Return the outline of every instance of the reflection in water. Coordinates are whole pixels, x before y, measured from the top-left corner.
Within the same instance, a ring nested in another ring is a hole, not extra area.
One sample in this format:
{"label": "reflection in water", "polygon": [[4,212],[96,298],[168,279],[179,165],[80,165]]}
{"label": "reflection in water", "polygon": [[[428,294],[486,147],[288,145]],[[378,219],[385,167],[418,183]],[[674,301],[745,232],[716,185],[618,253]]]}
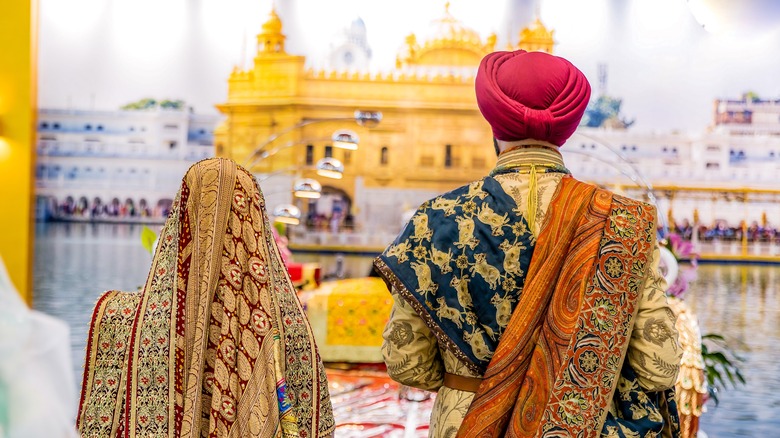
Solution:
{"label": "reflection in water", "polygon": [[[742,367],[748,385],[722,392],[720,406],[708,405],[709,411],[702,418],[702,427],[711,438],[776,436],[780,426],[780,357],[776,352],[780,338],[780,267],[702,265],[699,269],[699,278],[690,288],[686,300],[699,318],[703,333],[715,332],[724,335],[732,348],[738,349],[746,360]],[[36,227],[34,302],[35,308],[63,319],[70,325],[73,359],[77,376],[81,376],[89,320],[93,306],[102,291],[110,289],[135,290],[145,282],[151,259],[140,243],[140,226],[123,224],[42,223]],[[296,261],[321,263],[323,276],[359,277],[369,274],[372,257],[296,254]]]}
{"label": "reflection in water", "polygon": [[720,394],[720,405],[716,407],[711,401],[708,405],[709,410],[702,418],[702,428],[711,438],[732,437],[760,437],[777,436],[780,425],[780,357],[777,352],[780,336],[780,267],[706,265],[699,268],[699,278],[692,286],[686,300],[697,315],[703,333],[718,333],[725,336],[731,348],[739,351],[739,355],[746,360],[741,367],[748,384],[735,390],[730,389]]}
{"label": "reflection in water", "polygon": [[53,223],[38,223],[36,229],[34,263],[34,308],[65,320],[70,325],[73,363],[79,386],[81,381],[89,322],[92,310],[100,294],[109,289],[134,291],[144,284],[151,262],[151,255],[142,247],[140,237],[141,226],[123,224]]}

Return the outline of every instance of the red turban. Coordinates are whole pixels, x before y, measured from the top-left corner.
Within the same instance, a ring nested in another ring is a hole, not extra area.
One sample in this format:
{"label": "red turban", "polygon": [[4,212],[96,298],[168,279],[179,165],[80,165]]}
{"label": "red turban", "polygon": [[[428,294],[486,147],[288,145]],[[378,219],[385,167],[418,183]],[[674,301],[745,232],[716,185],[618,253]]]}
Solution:
{"label": "red turban", "polygon": [[528,52],[519,50],[512,52],[494,52],[484,57],[480,64],[475,85],[478,106],[482,114],[491,126],[496,139],[507,141],[530,139],[545,141],[561,146],[573,134],[580,122],[590,98],[590,86],[584,74],[565,59],[541,52]]}

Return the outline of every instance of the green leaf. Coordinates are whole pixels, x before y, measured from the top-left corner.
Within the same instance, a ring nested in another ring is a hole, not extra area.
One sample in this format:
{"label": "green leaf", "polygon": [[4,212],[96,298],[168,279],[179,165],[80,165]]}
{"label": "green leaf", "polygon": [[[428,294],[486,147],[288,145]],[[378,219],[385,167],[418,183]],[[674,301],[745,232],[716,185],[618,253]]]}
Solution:
{"label": "green leaf", "polygon": [[144,248],[151,254],[153,253],[153,245],[157,238],[157,234],[147,226],[143,225],[141,232],[141,241]]}
{"label": "green leaf", "polygon": [[722,364],[730,364],[730,362],[726,357],[723,352],[717,351],[713,351],[715,352],[708,352],[706,356],[706,358]]}
{"label": "green leaf", "polygon": [[[729,382],[735,382],[735,377],[731,370],[730,371],[729,367],[724,367],[724,371],[727,377]],[[727,386],[724,382],[724,387],[728,387]]]}
{"label": "green leaf", "polygon": [[719,334],[709,333],[702,336],[702,340],[709,339],[723,341],[725,341],[725,338]]}

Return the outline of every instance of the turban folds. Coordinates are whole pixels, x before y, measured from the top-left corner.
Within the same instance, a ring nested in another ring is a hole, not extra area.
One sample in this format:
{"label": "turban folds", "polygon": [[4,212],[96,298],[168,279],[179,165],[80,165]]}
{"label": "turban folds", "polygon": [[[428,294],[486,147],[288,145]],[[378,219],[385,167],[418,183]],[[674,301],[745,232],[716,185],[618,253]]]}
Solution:
{"label": "turban folds", "polygon": [[545,141],[561,146],[573,134],[580,122],[590,98],[590,86],[584,74],[566,59],[540,52],[528,52],[519,50],[511,52],[494,52],[484,57],[480,64],[475,83],[477,101],[480,111],[491,126],[495,139],[507,141],[530,139]]}

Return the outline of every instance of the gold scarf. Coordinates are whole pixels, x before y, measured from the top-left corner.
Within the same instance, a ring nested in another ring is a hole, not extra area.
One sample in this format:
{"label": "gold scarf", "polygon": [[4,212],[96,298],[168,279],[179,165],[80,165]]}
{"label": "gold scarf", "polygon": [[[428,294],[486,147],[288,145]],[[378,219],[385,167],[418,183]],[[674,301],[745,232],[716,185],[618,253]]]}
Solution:
{"label": "gold scarf", "polygon": [[210,159],[194,164],[187,173],[162,232],[145,287],[139,292],[107,292],[97,302],[90,329],[78,421],[81,436],[249,437],[286,436],[328,437],[335,428],[325,374],[309,325],[274,242],[262,195],[252,175],[228,159]]}

